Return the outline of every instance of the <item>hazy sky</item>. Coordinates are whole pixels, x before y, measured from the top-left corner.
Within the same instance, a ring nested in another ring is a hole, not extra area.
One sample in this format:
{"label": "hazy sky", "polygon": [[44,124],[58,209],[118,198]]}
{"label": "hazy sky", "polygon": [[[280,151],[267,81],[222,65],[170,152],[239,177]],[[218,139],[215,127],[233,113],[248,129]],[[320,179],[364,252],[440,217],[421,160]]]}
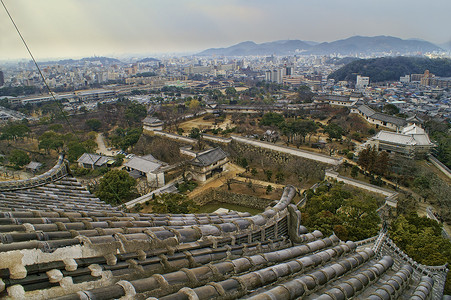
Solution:
{"label": "hazy sky", "polygon": [[[228,46],[244,41],[251,40],[257,43],[285,39],[295,39],[319,41],[329,41],[346,38],[355,35],[373,36],[378,35],[390,35],[402,38],[420,38],[436,43],[443,43],[451,40],[451,0],[262,0],[58,0],[3,0],[10,12],[36,58],[41,59],[53,57],[74,57],[99,55],[119,55],[125,53],[148,53],[200,51],[206,48]],[[0,5],[0,60],[7,59],[28,57],[27,53],[5,12]]]}

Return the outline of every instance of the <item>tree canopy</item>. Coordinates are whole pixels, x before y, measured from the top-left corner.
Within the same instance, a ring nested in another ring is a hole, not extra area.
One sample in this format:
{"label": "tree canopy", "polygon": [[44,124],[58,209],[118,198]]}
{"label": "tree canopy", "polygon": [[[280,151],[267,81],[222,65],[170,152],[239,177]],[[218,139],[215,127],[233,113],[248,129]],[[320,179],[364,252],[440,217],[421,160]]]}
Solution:
{"label": "tree canopy", "polygon": [[147,110],[145,106],[145,105],[136,102],[132,102],[128,104],[128,106],[125,111],[125,117],[129,125],[138,124],[145,118],[147,114]]}
{"label": "tree canopy", "polygon": [[400,112],[398,107],[397,107],[393,104],[385,104],[383,108],[383,112],[391,115],[395,115],[399,113]]}
{"label": "tree canopy", "polygon": [[431,139],[437,144],[436,153],[436,157],[444,164],[449,168],[451,168],[451,124],[449,123],[433,121],[432,120],[425,123],[425,127],[429,132]]}
{"label": "tree canopy", "polygon": [[22,139],[27,136],[30,132],[30,129],[26,124],[22,123],[15,122],[13,123],[9,123],[1,129],[1,133],[0,138],[2,140],[11,140]]}
{"label": "tree canopy", "polygon": [[85,122],[85,123],[88,128],[94,131],[98,131],[101,127],[102,126],[102,122],[100,120],[96,119],[90,119]]}
{"label": "tree canopy", "polygon": [[432,59],[420,57],[382,57],[380,58],[356,60],[348,64],[329,75],[328,78],[332,78],[338,81],[346,80],[347,81],[355,82],[357,74],[370,77],[371,82],[398,81],[401,76],[412,74],[418,74],[423,73],[427,70],[436,75],[442,77],[451,77],[451,59]]}
{"label": "tree canopy", "polygon": [[129,201],[138,196],[135,190],[137,184],[136,180],[129,175],[125,170],[118,170],[114,169],[107,172],[100,180],[100,182],[95,191],[95,195],[102,200],[110,204],[114,205],[118,205]]}
{"label": "tree canopy", "polygon": [[16,150],[12,150],[9,156],[9,161],[18,167],[21,167],[27,164],[31,161],[30,158],[26,152],[21,150],[15,149]]}
{"label": "tree canopy", "polygon": [[190,138],[198,139],[202,137],[202,134],[199,128],[195,127],[194,127],[192,128],[191,129],[189,135]]}
{"label": "tree canopy", "polygon": [[11,96],[30,95],[35,93],[40,90],[39,89],[38,87],[32,86],[25,86],[9,87],[5,86],[5,87],[0,88],[0,96]]}
{"label": "tree canopy", "polygon": [[307,203],[305,207],[302,211],[303,224],[311,230],[319,230],[324,234],[331,234],[334,232],[341,240],[351,240],[356,241],[375,236],[379,230],[379,226],[380,220],[376,210],[378,206],[376,199],[364,192],[346,190],[342,184],[337,184],[330,187],[327,185],[323,185],[317,188],[316,192],[309,190],[307,196]]}
{"label": "tree canopy", "polygon": [[226,95],[229,97],[233,97],[237,95],[237,92],[235,88],[233,87],[227,87],[225,90]]}
{"label": "tree canopy", "polygon": [[261,120],[260,121],[260,125],[265,126],[275,126],[277,127],[281,125],[285,121],[284,117],[280,114],[271,112],[264,114]]}
{"label": "tree canopy", "polygon": [[390,159],[388,153],[384,151],[379,151],[374,147],[367,147],[359,153],[358,164],[363,167],[367,171],[379,175],[384,175],[388,172],[389,168]]}
{"label": "tree canopy", "polygon": [[288,137],[288,141],[294,142],[297,136],[302,136],[302,142],[304,142],[307,135],[315,133],[318,128],[318,126],[315,122],[311,120],[296,119],[290,121],[279,124],[279,128],[281,128],[283,134]]}
{"label": "tree canopy", "polygon": [[186,214],[194,211],[197,207],[192,199],[188,199],[186,195],[178,194],[173,194],[165,193],[155,197],[152,203],[152,208],[153,212],[158,213]]}
{"label": "tree canopy", "polygon": [[[422,264],[435,266],[447,263],[451,263],[451,242],[441,236],[441,227],[436,221],[424,217],[420,217],[415,213],[400,216],[391,224],[389,232],[391,239],[409,256],[416,261]],[[451,280],[449,274],[445,287],[445,293],[451,293]]]}
{"label": "tree canopy", "polygon": [[59,134],[53,131],[46,131],[38,138],[39,142],[38,147],[40,148],[38,149],[43,149],[48,152],[52,150],[60,151],[63,147],[65,142],[64,136],[63,134]]}
{"label": "tree canopy", "polygon": [[324,132],[328,134],[330,139],[341,139],[343,134],[345,133],[343,128],[337,124],[335,123],[331,123],[324,127]]}
{"label": "tree canopy", "polygon": [[135,145],[138,141],[140,137],[142,132],[142,128],[126,128],[128,129],[121,128],[117,128],[114,133],[110,137],[111,143],[112,143],[114,147],[125,150]]}

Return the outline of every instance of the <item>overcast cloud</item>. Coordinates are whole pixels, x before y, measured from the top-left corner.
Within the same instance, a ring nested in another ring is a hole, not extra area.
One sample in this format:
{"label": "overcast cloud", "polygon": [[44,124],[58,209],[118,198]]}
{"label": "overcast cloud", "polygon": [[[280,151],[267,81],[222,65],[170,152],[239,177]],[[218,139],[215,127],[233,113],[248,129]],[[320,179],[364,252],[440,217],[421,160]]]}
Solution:
{"label": "overcast cloud", "polygon": [[[443,43],[451,40],[451,19],[449,15],[451,8],[451,1],[447,0],[307,0],[156,0],[2,0],[4,1],[35,56],[39,59],[54,57],[75,57],[99,55],[116,55],[130,53],[196,52],[206,48],[228,46],[244,41],[251,40],[258,43],[283,39],[293,39],[310,40],[321,42],[345,38],[355,35],[373,36],[378,35],[389,35],[404,38],[420,38],[436,43]],[[27,53],[4,10],[0,6],[0,59],[7,59],[28,57]]]}

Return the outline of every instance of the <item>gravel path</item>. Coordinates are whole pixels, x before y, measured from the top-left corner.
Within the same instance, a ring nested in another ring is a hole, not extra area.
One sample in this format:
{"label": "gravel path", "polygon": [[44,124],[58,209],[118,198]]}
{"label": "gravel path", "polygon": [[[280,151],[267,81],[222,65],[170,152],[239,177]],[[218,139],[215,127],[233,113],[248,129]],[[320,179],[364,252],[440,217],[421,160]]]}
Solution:
{"label": "gravel path", "polygon": [[105,143],[104,138],[102,133],[98,133],[97,138],[96,136],[96,140],[98,147],[96,153],[105,155],[110,156],[114,156],[113,151],[111,151],[107,150]]}

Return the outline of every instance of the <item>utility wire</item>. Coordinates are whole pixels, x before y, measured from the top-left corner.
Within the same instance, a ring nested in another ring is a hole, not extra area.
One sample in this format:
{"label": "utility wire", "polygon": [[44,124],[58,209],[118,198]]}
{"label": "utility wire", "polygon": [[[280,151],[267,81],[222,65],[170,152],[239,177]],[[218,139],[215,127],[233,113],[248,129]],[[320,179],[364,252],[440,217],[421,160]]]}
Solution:
{"label": "utility wire", "polygon": [[80,140],[74,129],[72,125],[69,121],[61,106],[59,102],[54,95],[53,91],[50,88],[38,64],[33,55],[26,42],[8,10],[5,5],[3,1],[4,0],[0,0],[5,10],[22,41],[27,50],[37,69],[45,85],[51,96],[57,105],[63,116],[65,120],[68,124],[71,130],[75,135],[79,142],[80,142]]}
{"label": "utility wire", "polygon": [[[80,138],[67,117],[63,109],[59,100],[57,100],[53,92],[49,86],[40,68],[31,51],[21,33],[14,20],[8,10],[3,0],[0,0],[8,16],[16,30],[28,52],[36,67],[49,93],[55,102],[63,117],[71,130],[75,136],[79,144],[81,144],[81,140]],[[109,182],[107,182],[109,187],[117,199],[118,203],[121,203],[119,196],[116,192],[111,186]],[[94,161],[91,155],[88,155],[94,165]]]}

